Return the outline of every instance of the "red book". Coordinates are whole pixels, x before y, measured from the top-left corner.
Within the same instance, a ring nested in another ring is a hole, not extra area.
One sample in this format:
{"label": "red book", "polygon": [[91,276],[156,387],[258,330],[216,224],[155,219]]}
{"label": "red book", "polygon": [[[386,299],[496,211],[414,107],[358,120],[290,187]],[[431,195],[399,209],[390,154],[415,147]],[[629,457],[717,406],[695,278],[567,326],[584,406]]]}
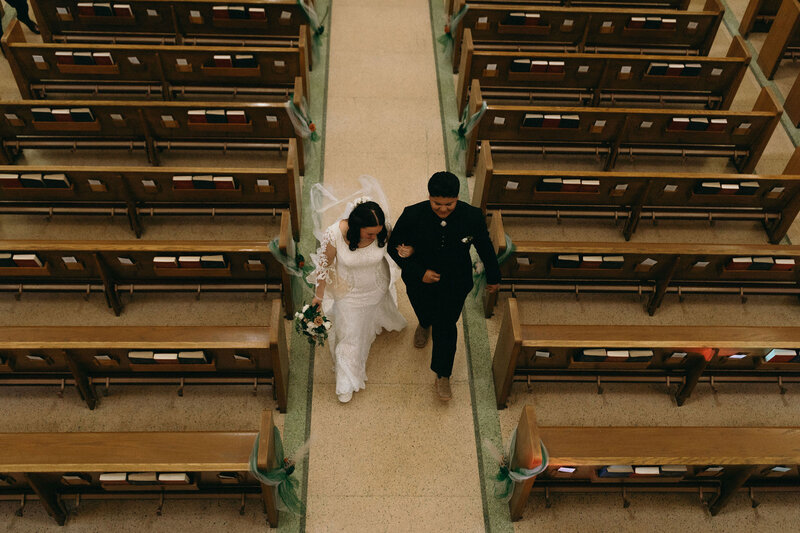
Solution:
{"label": "red book", "polygon": [[227,123],[234,123],[243,124],[247,123],[247,119],[244,110],[227,110],[226,113]]}
{"label": "red book", "polygon": [[181,268],[201,268],[201,261],[200,256],[179,256],[178,259]]}
{"label": "red book", "polygon": [[233,67],[232,59],[230,55],[215,55],[213,56],[215,67]]}
{"label": "red book", "polygon": [[683,64],[679,64],[668,64],[666,72],[666,76],[679,76],[683,73],[684,66]]}
{"label": "red book", "polygon": [[538,26],[540,23],[540,14],[536,13],[525,13],[525,26]]}
{"label": "red book", "polygon": [[563,73],[565,69],[565,65],[564,61],[548,61],[547,71],[553,73]]}
{"label": "red book", "polygon": [[249,19],[254,20],[265,20],[266,16],[264,8],[250,7],[248,9]]}
{"label": "red book", "polygon": [[79,2],[77,5],[79,14],[86,16],[94,16],[95,14],[94,8],[92,2]]}
{"label": "red book", "polygon": [[549,128],[557,128],[559,125],[561,119],[561,115],[545,115],[543,122],[542,127]]}
{"label": "red book", "polygon": [[627,28],[643,28],[645,23],[645,17],[631,17],[631,18],[628,22]]}
{"label": "red book", "polygon": [[236,184],[234,178],[230,176],[213,176],[214,189],[232,190],[236,189]]}
{"label": "red book", "polygon": [[52,109],[52,114],[56,122],[73,122],[72,117],[69,109]]}
{"label": "red book", "polygon": [[782,363],[791,362],[797,355],[796,350],[786,349],[772,349],[765,357],[765,361],[773,363]]}
{"label": "red book", "polygon": [[706,131],[724,131],[727,127],[728,123],[727,119],[723,118],[715,118],[710,120],[709,125]]}
{"label": "red book", "polygon": [[677,20],[673,18],[665,18],[661,20],[661,29],[670,30],[675,29],[676,27]]}
{"label": "red book", "polygon": [[113,65],[113,60],[111,54],[108,52],[93,52],[92,56],[96,65]]}
{"label": "red book", "polygon": [[129,18],[133,18],[133,13],[130,5],[126,4],[113,4],[113,8],[114,14],[118,17]]}
{"label": "red book", "polygon": [[57,64],[74,64],[73,52],[69,51],[56,51],[55,54]]}
{"label": "red book", "polygon": [[668,129],[671,130],[686,130],[689,125],[689,118],[679,117],[675,117],[671,119]]}
{"label": "red book", "polygon": [[546,72],[548,69],[548,61],[531,61],[530,72]]}
{"label": "red book", "polygon": [[0,187],[5,189],[20,188],[25,188],[19,178],[18,174],[0,174]]}
{"label": "red book", "polygon": [[42,267],[43,265],[41,261],[36,254],[14,254],[12,257],[13,262],[19,267]]}
{"label": "red book", "polygon": [[747,270],[752,263],[752,257],[733,257],[729,262],[726,267],[729,270]]}
{"label": "red book", "polygon": [[187,114],[189,123],[206,123],[207,121],[205,114],[205,110],[189,110]]}
{"label": "red book", "polygon": [[580,192],[589,192],[594,193],[599,192],[600,184],[600,180],[586,179],[580,179]]}
{"label": "red book", "polygon": [[782,271],[790,271],[794,269],[795,265],[795,260],[791,258],[775,258],[774,263],[771,268],[771,270]]}
{"label": "red book", "polygon": [[229,17],[228,7],[225,5],[219,5],[217,6],[213,6],[212,11],[212,18],[217,19],[228,19]]}
{"label": "red book", "polygon": [[602,256],[582,255],[581,258],[580,268],[600,268],[602,261]]}
{"label": "red book", "polygon": [[173,189],[194,189],[193,181],[192,180],[192,176],[173,176]]}
{"label": "red book", "polygon": [[581,179],[564,178],[562,181],[562,185],[560,190],[563,192],[577,192],[581,190]]}

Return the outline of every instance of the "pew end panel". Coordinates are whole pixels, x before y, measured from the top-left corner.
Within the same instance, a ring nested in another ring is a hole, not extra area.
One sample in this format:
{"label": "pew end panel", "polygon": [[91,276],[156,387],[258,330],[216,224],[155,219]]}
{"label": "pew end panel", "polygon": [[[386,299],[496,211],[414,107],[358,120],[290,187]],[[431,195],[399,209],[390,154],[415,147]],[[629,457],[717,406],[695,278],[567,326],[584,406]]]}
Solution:
{"label": "pew end panel", "polygon": [[0,41],[0,46],[2,46],[3,53],[8,61],[17,86],[23,99],[28,99],[32,98],[26,78],[21,65],[15,56],[11,43],[24,43],[26,40],[24,32],[21,24],[17,18],[13,16]]}
{"label": "pew end panel", "polygon": [[[520,468],[531,469],[541,466],[543,459],[541,452],[541,437],[534,408],[527,404],[523,409],[518,423],[515,456],[510,458],[510,469]],[[536,478],[535,477],[519,483],[515,483],[509,505],[511,520],[515,521],[520,519]]]}
{"label": "pew end panel", "polygon": [[[259,442],[259,451],[256,461],[258,468],[263,471],[273,470],[279,466],[279,459],[276,453],[274,433],[274,424],[271,410],[264,409],[262,415],[258,436]],[[261,489],[262,499],[269,524],[273,528],[277,528],[279,521],[279,512],[277,508],[277,488],[261,483]]]}
{"label": "pew end panel", "polygon": [[787,48],[794,39],[800,29],[800,3],[796,0],[783,0],[770,30],[759,53],[757,61],[765,76],[769,79],[773,78],[779,66]]}
{"label": "pew end panel", "polygon": [[274,376],[274,389],[279,411],[285,413],[287,409],[288,402],[289,368],[289,351],[286,331],[281,307],[283,303],[277,299],[273,301],[270,324],[270,337],[269,350],[271,354],[271,366]]}
{"label": "pew end panel", "polygon": [[749,157],[744,160],[739,167],[739,171],[743,173],[753,173],[757,164],[767,145],[775,129],[780,121],[783,109],[772,90],[768,87],[763,87],[754,105],[753,110],[754,113],[762,113],[766,115],[763,126],[757,141],[751,145]]}
{"label": "pew end panel", "polygon": [[494,183],[493,177],[494,173],[494,166],[491,153],[491,148],[488,141],[484,140],[481,143],[481,149],[478,155],[477,164],[475,174],[475,181],[473,193],[472,205],[479,207],[486,215],[487,206],[490,196],[490,191]]}
{"label": "pew end panel", "polygon": [[500,330],[494,353],[492,366],[497,408],[502,409],[506,408],[514,377],[514,371],[521,348],[523,339],[520,324],[519,313],[516,298],[509,297],[505,306],[505,312],[503,316]]}

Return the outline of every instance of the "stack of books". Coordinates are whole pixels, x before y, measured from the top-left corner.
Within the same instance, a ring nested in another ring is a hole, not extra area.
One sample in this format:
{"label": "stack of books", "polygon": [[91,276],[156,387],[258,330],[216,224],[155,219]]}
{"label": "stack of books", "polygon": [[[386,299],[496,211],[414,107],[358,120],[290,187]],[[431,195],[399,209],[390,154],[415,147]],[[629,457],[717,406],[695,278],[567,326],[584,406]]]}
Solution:
{"label": "stack of books", "polygon": [[244,110],[235,110],[213,109],[209,110],[203,109],[198,110],[188,110],[188,123],[193,124],[210,123],[247,124],[247,118]]}
{"label": "stack of books", "polygon": [[154,268],[226,268],[227,264],[224,255],[202,255],[198,256],[154,256],[153,263]]}
{"label": "stack of books", "polygon": [[595,179],[559,178],[544,178],[538,182],[536,187],[538,191],[549,192],[574,192],[595,193],[599,192],[600,186],[600,181]]}
{"label": "stack of books", "polygon": [[77,6],[79,14],[83,16],[112,16],[128,18],[133,18],[133,13],[129,4],[94,3],[88,2],[78,2]]}
{"label": "stack of books", "polygon": [[660,17],[653,16],[649,17],[631,17],[626,26],[627,28],[636,29],[652,29],[673,30],[676,28],[677,20],[673,18],[662,18]]}
{"label": "stack of books", "polygon": [[566,128],[577,129],[580,124],[580,117],[577,115],[565,115],[551,114],[553,115],[533,114],[529,113],[524,116],[522,127],[531,128]]}
{"label": "stack of books", "polygon": [[255,20],[266,20],[266,16],[265,9],[261,7],[251,7],[232,5],[215,5],[212,9],[212,17],[217,20],[224,19]]}
{"label": "stack of books", "polygon": [[772,349],[765,357],[765,362],[777,363],[800,362],[800,357],[798,357],[798,351],[793,349]]}
{"label": "stack of books", "polygon": [[653,76],[683,76],[688,77],[699,76],[703,65],[696,63],[679,64],[677,63],[670,64],[666,63],[654,62],[649,64],[646,74]]}
{"label": "stack of books", "polygon": [[555,257],[553,266],[559,268],[607,269],[621,269],[624,265],[624,256],[618,255],[610,256],[594,255],[560,254]]}
{"label": "stack of books", "polygon": [[110,52],[100,52],[80,51],[76,52],[70,51],[57,51],[55,54],[56,63],[62,65],[113,65],[114,62]]}
{"label": "stack of books", "polygon": [[763,270],[786,271],[792,271],[795,267],[795,260],[791,258],[757,257],[732,257],[726,265],[726,270]]}
{"label": "stack of books", "polygon": [[16,254],[9,252],[0,252],[0,267],[8,267],[12,268],[16,267],[25,268],[31,268],[42,267],[43,263],[37,255],[33,253],[28,253]]}
{"label": "stack of books", "polygon": [[507,25],[513,25],[536,26],[542,25],[541,15],[537,13],[511,12],[505,18],[503,23]]}
{"label": "stack of books", "polygon": [[200,364],[209,363],[209,359],[206,354],[202,351],[157,352],[153,351],[131,351],[127,353],[129,362],[133,364],[168,364],[173,363]]}
{"label": "stack of books", "polygon": [[99,480],[102,485],[146,485],[169,484],[186,484],[190,483],[190,476],[186,473],[172,473],[138,472],[130,473],[122,472],[114,473],[103,473],[99,475]]}
{"label": "stack of books", "polygon": [[5,189],[40,188],[52,188],[67,189],[71,187],[71,183],[65,174],[51,174],[29,173],[27,174],[0,174],[0,188]]}
{"label": "stack of books", "polygon": [[565,70],[565,65],[564,61],[533,60],[524,58],[513,59],[510,68],[511,72],[524,72],[547,73],[563,73]]}
{"label": "stack of books", "polygon": [[257,67],[257,63],[253,55],[249,54],[236,54],[232,56],[225,54],[213,55],[213,66],[223,68],[253,68]]}
{"label": "stack of books", "polygon": [[94,122],[95,118],[91,110],[87,108],[53,109],[44,107],[40,108],[31,108],[34,122]]}
{"label": "stack of books", "polygon": [[759,183],[756,181],[750,181],[727,183],[712,181],[703,181],[697,183],[694,188],[695,194],[706,194],[711,195],[715,194],[730,195],[755,195],[759,188]]}
{"label": "stack of books", "polygon": [[238,184],[232,176],[195,175],[182,175],[180,176],[173,176],[173,189],[180,190],[206,189],[229,190],[235,190]]}
{"label": "stack of books", "polygon": [[668,131],[698,131],[721,132],[726,130],[728,125],[727,119],[723,118],[716,118],[710,119],[703,117],[673,117],[668,126]]}

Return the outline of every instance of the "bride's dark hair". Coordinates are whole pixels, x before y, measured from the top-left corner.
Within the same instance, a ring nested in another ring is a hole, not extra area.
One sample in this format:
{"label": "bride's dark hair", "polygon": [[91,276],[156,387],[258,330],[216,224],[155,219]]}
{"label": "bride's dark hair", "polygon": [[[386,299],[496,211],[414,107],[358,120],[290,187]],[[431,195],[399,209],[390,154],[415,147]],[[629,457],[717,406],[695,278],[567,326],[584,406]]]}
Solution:
{"label": "bride's dark hair", "polygon": [[385,222],[385,216],[380,206],[376,202],[368,201],[354,207],[348,218],[348,228],[346,236],[350,250],[355,251],[361,239],[360,234],[361,229],[366,227],[383,226],[377,237],[378,247],[385,247],[388,232]]}

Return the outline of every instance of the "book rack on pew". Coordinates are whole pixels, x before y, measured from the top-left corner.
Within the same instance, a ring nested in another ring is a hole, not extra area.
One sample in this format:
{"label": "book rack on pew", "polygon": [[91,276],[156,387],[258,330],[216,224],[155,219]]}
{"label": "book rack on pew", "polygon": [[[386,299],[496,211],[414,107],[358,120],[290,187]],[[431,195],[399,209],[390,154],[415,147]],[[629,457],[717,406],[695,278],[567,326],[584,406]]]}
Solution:
{"label": "book rack on pew", "polygon": [[[638,243],[558,242],[514,241],[515,250],[501,266],[500,290],[514,295],[520,292],[567,292],[578,297],[581,292],[630,293],[647,296],[646,310],[652,316],[667,294],[677,294],[681,302],[688,294],[737,294],[744,303],[750,294],[800,296],[800,246]],[[491,237],[498,254],[505,251],[505,233],[500,212],[492,215],[490,230]],[[490,316],[498,298],[496,293],[487,296],[485,304],[486,317]]]}
{"label": "book rack on pew", "polygon": [[[664,10],[650,8],[533,6],[488,4],[471,4],[453,34],[453,73],[459,68],[464,28],[471,28],[476,50],[542,51],[604,53],[655,54],[707,56],[725,12],[719,0],[707,0],[702,11]],[[456,0],[455,13],[464,5],[464,0]],[[656,21],[652,28],[646,21]]]}
{"label": "book rack on pew", "polygon": [[[471,176],[481,141],[488,140],[494,153],[547,154],[577,154],[592,155],[602,159],[604,170],[611,170],[620,155],[639,156],[722,157],[731,159],[741,173],[750,173],[754,169],[780,119],[782,109],[771,90],[764,87],[750,112],[736,112],[720,110],[633,109],[623,108],[524,106],[490,104],[478,123],[468,136],[466,152],[466,173]],[[479,80],[473,79],[468,108],[471,117],[484,104]]]}
{"label": "book rack on pew", "polygon": [[[147,292],[232,292],[280,293],[286,316],[291,317],[294,312],[291,277],[270,251],[269,242],[259,241],[17,241],[5,240],[0,242],[0,265],[0,291],[17,293],[18,298],[26,291],[51,291],[84,293],[87,297],[93,291],[104,293],[108,305],[118,316],[122,311],[121,294],[140,291]],[[294,257],[295,253],[287,212],[282,212],[278,247],[283,254]]]}
{"label": "book rack on pew", "polygon": [[511,468],[533,468],[542,464],[540,442],[548,449],[549,461],[547,469],[537,477],[515,484],[509,506],[512,520],[520,519],[532,491],[544,495],[546,506],[551,507],[554,493],[588,493],[603,492],[620,494],[623,507],[630,507],[629,495],[636,492],[697,493],[703,506],[716,516],[737,492],[748,491],[752,507],[758,507],[757,494],[800,490],[800,478],[797,465],[800,461],[800,427],[538,427],[533,406],[525,405],[516,430],[516,454],[509,459]]}
{"label": "book rack on pew", "polygon": [[105,95],[125,97],[153,97],[166,100],[188,96],[249,96],[287,101],[294,92],[308,97],[308,46],[304,32],[295,47],[247,47],[151,45],[27,43],[20,22],[14,18],[2,37],[3,48],[23,99],[47,98],[56,95],[71,97],[75,95],[92,96]]}
{"label": "book rack on pew", "polygon": [[576,105],[641,105],[659,107],[665,104],[699,105],[712,109],[728,110],[751,59],[742,37],[735,37],[725,57],[690,57],[683,56],[526,52],[475,50],[471,29],[465,28],[458,79],[456,86],[459,114],[467,104],[471,80],[479,80],[483,98],[489,103],[530,104],[534,102],[558,102]]}
{"label": "book rack on pew", "polygon": [[106,396],[111,384],[179,384],[178,394],[182,396],[185,384],[251,384],[256,392],[259,384],[270,384],[280,412],[285,412],[287,404],[288,350],[280,300],[273,300],[269,327],[183,326],[110,326],[48,327],[44,326],[0,327],[0,385],[45,385],[60,384],[62,393],[65,384],[73,384],[90,409],[94,409],[99,399],[95,387],[104,384]]}
{"label": "book rack on pew", "polygon": [[[622,222],[622,231],[626,240],[630,239],[641,221],[656,222],[669,219],[708,221],[711,225],[717,220],[736,220],[761,221],[771,244],[778,244],[784,237],[800,211],[800,175],[787,174],[800,171],[794,163],[788,166],[784,175],[768,176],[742,174],[555,171],[544,172],[509,168],[497,169],[494,165],[490,143],[483,140],[475,171],[475,185],[472,203],[485,211],[500,212],[504,216],[572,218],[612,218],[615,224]],[[800,160],[800,149],[796,149],[794,161]]]}
{"label": "book rack on pew", "polygon": [[514,380],[525,383],[562,382],[596,383],[598,393],[602,393],[602,384],[615,382],[664,383],[679,405],[683,405],[699,382],[709,383],[711,387],[723,382],[747,382],[776,383],[781,394],[787,392],[783,384],[800,382],[800,328],[788,327],[645,326],[533,325],[521,323],[516,299],[510,297],[505,304],[502,323],[494,355],[493,370],[497,405],[499,409],[506,407]]}
{"label": "book rack on pew", "polygon": [[[687,9],[690,2],[686,0],[625,0],[621,1],[611,0],[480,0],[479,4],[520,4],[521,6],[542,5],[585,6],[599,6],[640,8],[645,7],[649,9]],[[455,4],[455,0],[448,0],[447,13],[452,15]],[[468,1],[467,4],[473,3]]]}
{"label": "book rack on pew", "polygon": [[[252,216],[284,216],[288,211],[293,238],[299,241],[300,213],[300,181],[297,156],[296,139],[288,139],[289,149],[283,153],[285,160],[275,167],[259,169],[233,168],[214,170],[214,175],[204,174],[185,168],[97,167],[78,167],[0,166],[0,214],[41,214],[49,216],[69,214],[112,216],[127,216],[131,228],[138,238],[143,232],[142,217],[167,215],[186,216],[203,214],[213,216],[243,215]],[[60,187],[41,186],[38,178],[55,176],[64,177]],[[205,188],[209,183],[213,186],[223,184],[229,188]],[[25,186],[28,180],[37,186]]]}
{"label": "book rack on pew", "polygon": [[[145,150],[151,164],[158,165],[160,161],[159,151],[171,149],[284,151],[288,149],[288,138],[297,139],[298,160],[302,174],[304,167],[304,152],[303,139],[295,131],[285,103],[111,101],[54,100],[45,102],[24,100],[14,102],[0,102],[0,138],[2,142],[1,163],[10,164],[27,148],[75,150],[79,148]],[[293,101],[297,107],[302,108],[302,94],[296,93]]]}
{"label": "book rack on pew", "polygon": [[221,499],[239,501],[239,513],[244,515],[247,498],[258,497],[271,527],[278,527],[279,515],[276,505],[276,488],[262,484],[250,472],[249,459],[255,440],[259,438],[258,468],[270,471],[278,466],[276,455],[272,411],[263,410],[259,431],[52,433],[0,433],[0,442],[4,451],[0,464],[3,482],[0,499],[23,502],[15,514],[21,517],[28,500],[38,500],[58,525],[64,525],[70,513],[65,503],[71,502],[75,511],[86,500],[155,500],[158,504],[156,513],[160,516],[165,502],[184,499]]}

